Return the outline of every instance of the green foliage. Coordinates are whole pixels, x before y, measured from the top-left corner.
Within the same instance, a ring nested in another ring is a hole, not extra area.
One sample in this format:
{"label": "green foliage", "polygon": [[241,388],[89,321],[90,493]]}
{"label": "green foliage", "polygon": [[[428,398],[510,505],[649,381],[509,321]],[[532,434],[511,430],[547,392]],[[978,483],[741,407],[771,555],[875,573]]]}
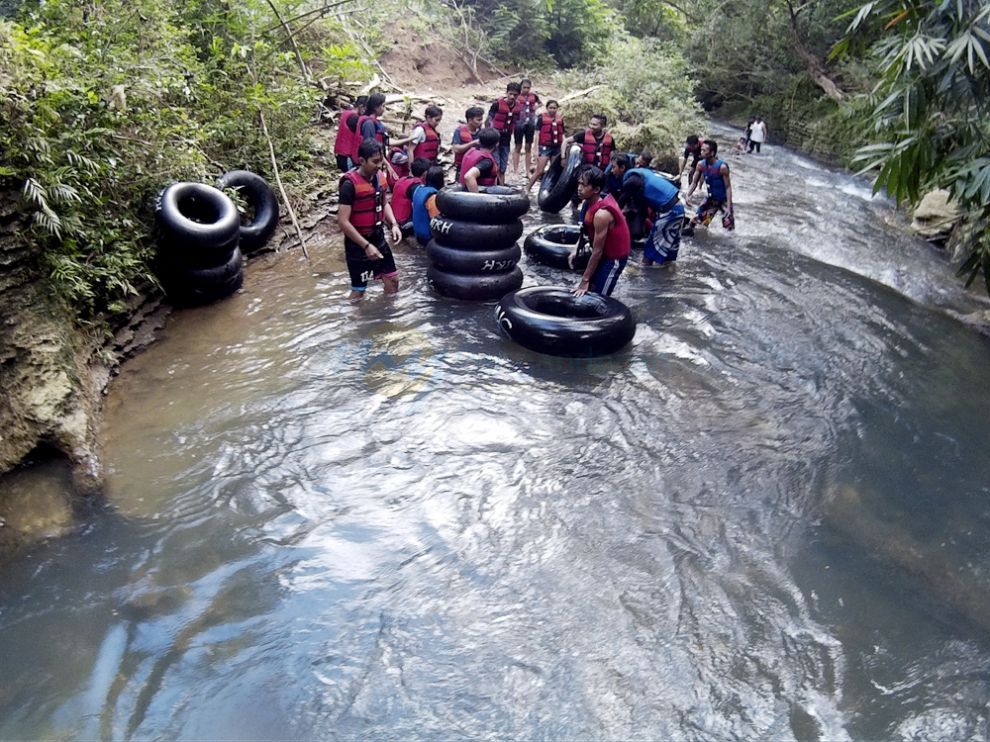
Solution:
{"label": "green foliage", "polygon": [[563,110],[570,129],[585,123],[592,113],[605,113],[610,123],[609,128],[620,148],[636,150],[650,148],[656,156],[676,159],[677,147],[687,134],[701,129],[702,113],[692,94],[694,83],[688,63],[673,45],[633,38],[616,41],[608,56],[608,62],[602,66],[581,72],[560,73],[557,82],[560,88],[578,90],[594,85],[598,87],[590,94],[565,103]]}
{"label": "green foliage", "polygon": [[982,270],[990,294],[990,59],[990,5],[974,0],[958,0],[936,3],[899,0],[880,0],[863,5],[853,16],[847,35],[835,49],[836,56],[856,52],[861,33],[873,42],[868,48],[880,79],[870,97],[873,107],[870,117],[874,132],[873,142],[862,148],[857,156],[867,170],[877,170],[874,190],[885,189],[899,201],[917,202],[926,190],[948,188],[966,216],[961,239],[973,252],[961,269],[971,284]]}
{"label": "green foliage", "polygon": [[[169,4],[145,0],[112,0],[83,4],[67,0],[26,4],[16,21],[0,21],[0,131],[4,131],[0,160],[0,189],[20,193],[20,207],[32,226],[20,239],[37,254],[39,265],[47,266],[54,290],[74,305],[82,319],[98,316],[151,278],[153,205],[156,193],[172,180],[210,181],[224,169],[248,168],[270,178],[269,150],[258,125],[258,112],[264,112],[288,186],[303,175],[312,157],[308,124],[322,95],[304,76],[295,53],[283,47],[284,35],[266,0],[185,0]],[[321,23],[296,36],[305,65],[322,76],[368,74],[355,48]],[[284,2],[280,10],[290,18],[302,6]]]}
{"label": "green foliage", "polygon": [[565,69],[594,63],[602,58],[605,53],[613,21],[612,13],[602,0],[464,0],[460,4],[480,26],[496,55],[505,61],[532,66],[541,66],[551,63]]}

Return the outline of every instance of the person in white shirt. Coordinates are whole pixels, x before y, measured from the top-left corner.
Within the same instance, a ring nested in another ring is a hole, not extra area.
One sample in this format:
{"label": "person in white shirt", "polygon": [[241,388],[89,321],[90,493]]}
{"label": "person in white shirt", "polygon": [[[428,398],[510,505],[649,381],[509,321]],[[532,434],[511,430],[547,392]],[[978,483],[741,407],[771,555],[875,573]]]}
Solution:
{"label": "person in white shirt", "polygon": [[750,138],[749,153],[753,153],[755,148],[755,153],[760,153],[762,143],[768,139],[768,128],[761,116],[756,116],[750,132]]}

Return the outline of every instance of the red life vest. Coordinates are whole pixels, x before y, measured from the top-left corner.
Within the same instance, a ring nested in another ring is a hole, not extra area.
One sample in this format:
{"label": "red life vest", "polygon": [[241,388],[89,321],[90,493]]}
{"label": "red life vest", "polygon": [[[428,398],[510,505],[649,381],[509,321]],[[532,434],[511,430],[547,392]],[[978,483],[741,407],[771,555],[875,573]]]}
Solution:
{"label": "red life vest", "polygon": [[535,93],[531,92],[525,95],[518,94],[516,106],[519,109],[520,119],[523,123],[532,123],[537,97]]}
{"label": "red life vest", "polygon": [[593,244],[595,232],[594,221],[595,214],[602,209],[606,210],[613,216],[613,223],[608,231],[603,251],[604,258],[616,260],[629,257],[631,247],[631,240],[628,225],[620,207],[612,195],[609,194],[600,198],[595,204],[588,208],[584,218],[583,227],[590,243]]}
{"label": "red life vest", "polygon": [[497,104],[498,108],[491,122],[491,126],[501,133],[514,131],[515,125],[519,112],[519,105],[518,100],[511,109],[504,97],[498,99]]}
{"label": "red life vest", "polygon": [[364,122],[370,120],[374,121],[376,125],[376,138],[381,144],[385,145],[385,140],[384,129],[378,126],[378,118],[373,115],[361,115],[358,119],[352,145],[352,152],[351,156],[354,163],[358,164],[358,149],[364,140],[361,131]]}
{"label": "red life vest", "polygon": [[[467,124],[462,124],[457,127],[457,131],[460,136],[460,144],[465,144],[478,138],[478,133],[480,129],[472,134],[471,130]],[[468,150],[459,153],[455,153],[454,163],[456,168],[460,169],[462,161],[466,153],[472,150]]]}
{"label": "red life vest", "polygon": [[611,134],[606,131],[600,140],[596,140],[591,129],[586,129],[584,133],[582,148],[583,160],[586,164],[591,164],[603,169],[609,164],[614,145]]}
{"label": "red life vest", "polygon": [[399,179],[395,184],[392,190],[392,194],[391,207],[396,220],[401,225],[409,222],[412,216],[412,202],[409,192],[412,186],[417,185],[422,185],[422,179],[409,175]]}
{"label": "red life vest", "polygon": [[350,156],[353,149],[353,139],[355,135],[347,125],[347,121],[358,113],[354,109],[347,107],[342,110],[340,115],[334,147],[334,154]]}
{"label": "red life vest", "polygon": [[564,120],[559,116],[552,118],[544,112],[539,119],[539,137],[538,142],[539,146],[554,146],[559,147],[562,143],[564,131]]}
{"label": "red life vest", "polygon": [[367,181],[356,168],[344,174],[343,178],[348,180],[353,184],[355,192],[355,198],[351,208],[350,222],[362,236],[371,236],[382,226],[385,201],[385,195],[387,188],[383,175],[379,172],[374,173],[374,182]]}
{"label": "red life vest", "polygon": [[460,183],[465,186],[465,181],[464,176],[468,171],[483,159],[487,159],[491,161],[493,166],[491,173],[487,176],[483,175],[477,179],[478,186],[491,186],[496,185],[499,171],[498,162],[491,151],[478,148],[474,148],[466,152],[462,162],[462,166],[460,178]]}
{"label": "red life vest", "polygon": [[[388,162],[395,174],[395,179],[392,179],[391,172],[387,168],[386,171],[390,188],[394,186],[397,180],[410,174],[411,164],[406,156],[406,152],[404,148],[396,147],[391,147],[388,151],[387,156]],[[398,153],[402,155],[406,162],[402,163],[394,161],[393,156]]]}
{"label": "red life vest", "polygon": [[440,138],[435,129],[424,121],[414,124],[422,127],[426,135],[426,139],[415,146],[413,154],[413,158],[425,158],[435,163],[439,154],[440,144]]}

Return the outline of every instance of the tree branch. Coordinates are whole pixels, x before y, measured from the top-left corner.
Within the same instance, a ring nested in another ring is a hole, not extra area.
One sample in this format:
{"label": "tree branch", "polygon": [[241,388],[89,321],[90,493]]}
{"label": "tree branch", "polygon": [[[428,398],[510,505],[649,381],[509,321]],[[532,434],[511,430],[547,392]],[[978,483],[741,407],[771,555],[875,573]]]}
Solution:
{"label": "tree branch", "polygon": [[291,29],[284,19],[272,0],[266,0],[266,2],[273,12],[286,32],[288,40],[292,47],[303,75],[304,80],[308,83],[311,81],[311,77],[300,50],[295,40]]}

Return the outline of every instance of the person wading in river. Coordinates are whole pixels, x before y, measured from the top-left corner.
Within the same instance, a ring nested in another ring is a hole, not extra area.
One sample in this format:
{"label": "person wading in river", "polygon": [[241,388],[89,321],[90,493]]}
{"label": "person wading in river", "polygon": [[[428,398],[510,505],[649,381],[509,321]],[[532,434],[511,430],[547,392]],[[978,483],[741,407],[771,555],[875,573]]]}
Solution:
{"label": "person wading in river", "polygon": [[[621,209],[613,196],[601,194],[606,178],[600,169],[592,165],[583,170],[578,178],[577,192],[582,204],[579,222],[585,239],[590,242],[592,251],[580,282],[573,292],[576,296],[581,296],[590,291],[605,296],[610,296],[628,260],[631,246],[630,233]],[[569,257],[569,262],[572,266],[577,253],[577,248]]]}
{"label": "person wading in river", "polygon": [[682,231],[684,236],[693,236],[696,225],[700,223],[707,227],[718,213],[723,212],[722,226],[727,230],[734,230],[734,218],[732,200],[732,190],[728,164],[717,157],[717,143],[709,138],[703,141],[701,150],[702,160],[695,169],[691,185],[685,196],[688,200],[704,179],[708,189],[708,196],[698,209],[687,228]]}
{"label": "person wading in river", "polygon": [[384,226],[388,225],[392,241],[396,243],[402,239],[401,231],[388,202],[386,177],[380,172],[383,162],[382,145],[374,139],[367,139],[359,146],[357,152],[358,166],[344,175],[339,183],[339,208],[337,222],[344,235],[345,256],[351,280],[350,299],[355,300],[363,299],[369,280],[382,279],[386,295],[396,293],[399,285],[398,274],[392,253],[386,240]]}
{"label": "person wading in river", "polygon": [[685,214],[683,205],[679,202],[679,190],[677,186],[664,177],[647,168],[632,168],[624,174],[622,194],[622,205],[630,204],[641,218],[649,213],[652,220],[651,230],[644,246],[642,265],[673,263],[677,258],[679,249],[682,223]]}

